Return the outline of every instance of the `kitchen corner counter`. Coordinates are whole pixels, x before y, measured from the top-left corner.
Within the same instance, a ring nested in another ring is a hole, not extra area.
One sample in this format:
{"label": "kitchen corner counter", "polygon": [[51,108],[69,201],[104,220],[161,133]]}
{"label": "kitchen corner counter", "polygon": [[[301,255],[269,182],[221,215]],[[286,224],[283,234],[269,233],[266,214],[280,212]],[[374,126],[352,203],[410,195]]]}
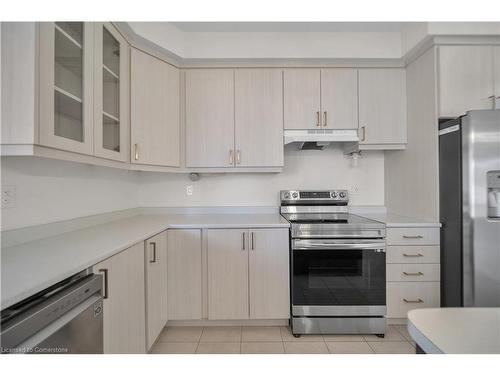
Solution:
{"label": "kitchen corner counter", "polygon": [[88,268],[101,261],[133,245],[149,238],[167,229],[198,228],[266,228],[289,227],[289,223],[277,213],[216,213],[196,214],[145,213],[99,224],[3,248],[1,252],[1,309],[6,308],[62,280]]}
{"label": "kitchen corner counter", "polygon": [[500,308],[436,308],[432,309],[421,309],[413,310],[408,313],[408,331],[414,341],[425,353],[432,354],[500,354]]}
{"label": "kitchen corner counter", "polygon": [[441,225],[438,220],[434,220],[430,219],[409,217],[389,212],[385,213],[371,212],[361,212],[353,212],[355,215],[362,216],[366,218],[385,223],[387,228],[394,227],[434,227],[438,228],[442,226]]}

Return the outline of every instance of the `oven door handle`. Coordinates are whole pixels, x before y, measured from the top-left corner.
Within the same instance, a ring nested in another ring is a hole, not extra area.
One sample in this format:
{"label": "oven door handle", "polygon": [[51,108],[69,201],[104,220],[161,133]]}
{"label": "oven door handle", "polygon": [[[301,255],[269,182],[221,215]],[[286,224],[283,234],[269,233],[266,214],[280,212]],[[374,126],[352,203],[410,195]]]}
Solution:
{"label": "oven door handle", "polygon": [[385,242],[333,242],[322,241],[300,240],[293,240],[292,250],[359,250],[381,250],[385,252]]}

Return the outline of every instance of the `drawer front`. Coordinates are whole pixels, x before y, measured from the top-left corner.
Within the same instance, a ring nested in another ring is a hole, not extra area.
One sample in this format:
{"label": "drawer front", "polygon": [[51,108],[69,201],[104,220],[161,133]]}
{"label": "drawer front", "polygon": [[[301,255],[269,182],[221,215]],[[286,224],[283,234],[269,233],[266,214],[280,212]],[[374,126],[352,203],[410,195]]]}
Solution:
{"label": "drawer front", "polygon": [[440,307],[440,282],[387,282],[387,313],[389,318],[407,318],[408,311],[420,308]]}
{"label": "drawer front", "polygon": [[387,245],[439,245],[440,241],[440,232],[439,228],[423,227],[421,228],[387,228],[386,239]]}
{"label": "drawer front", "polygon": [[408,246],[387,246],[386,251],[386,261],[388,264],[395,263],[405,263],[409,264],[420,263],[440,263],[440,246],[424,246],[410,245]]}
{"label": "drawer front", "polygon": [[386,273],[388,282],[399,281],[405,282],[410,281],[418,282],[423,281],[440,281],[440,264],[388,264]]}

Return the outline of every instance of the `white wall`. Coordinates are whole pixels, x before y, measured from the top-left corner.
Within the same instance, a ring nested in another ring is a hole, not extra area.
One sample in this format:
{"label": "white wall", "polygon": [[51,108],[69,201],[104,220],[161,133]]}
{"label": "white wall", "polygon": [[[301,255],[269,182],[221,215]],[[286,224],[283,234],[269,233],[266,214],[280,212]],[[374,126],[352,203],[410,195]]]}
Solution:
{"label": "white wall", "polygon": [[33,157],[2,157],[1,164],[2,185],[15,185],[17,192],[17,206],[13,208],[2,208],[1,216],[2,220],[1,229],[5,230],[57,221],[135,207],[138,205],[137,192],[138,173],[129,171]]}
{"label": "white wall", "polygon": [[[140,206],[209,206],[213,205],[230,206],[279,206],[278,192],[282,189],[315,189],[350,188],[356,185],[359,189],[359,194],[351,196],[352,205],[384,205],[384,157],[383,152],[367,152],[359,161],[358,167],[352,167],[350,158],[344,156],[339,146],[329,148],[322,151],[296,151],[295,146],[291,145],[285,147],[285,166],[283,172],[278,174],[231,174],[203,175],[199,181],[195,182],[190,181],[186,175],[177,174],[141,173],[139,195]],[[193,185],[194,192],[192,196],[186,196],[186,185]]]}

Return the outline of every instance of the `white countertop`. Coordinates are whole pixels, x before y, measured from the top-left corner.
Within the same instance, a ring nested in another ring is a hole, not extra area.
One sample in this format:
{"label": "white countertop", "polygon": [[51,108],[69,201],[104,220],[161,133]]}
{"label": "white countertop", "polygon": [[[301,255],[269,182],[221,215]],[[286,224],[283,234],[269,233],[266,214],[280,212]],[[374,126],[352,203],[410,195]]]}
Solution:
{"label": "white countertop", "polygon": [[434,220],[430,219],[409,217],[393,213],[387,212],[372,212],[354,211],[351,213],[361,216],[380,222],[385,223],[387,228],[394,227],[440,227],[441,225],[438,220]]}
{"label": "white countertop", "polygon": [[250,227],[257,228],[288,227],[289,223],[277,213],[273,214],[236,213],[226,214],[217,213],[215,214],[143,214],[92,226],[8,247],[2,248],[1,253],[1,308],[3,309],[101,261],[117,253],[166,229],[173,228],[241,228]]}
{"label": "white countertop", "polygon": [[467,354],[500,354],[500,308],[437,308],[433,309],[421,309],[413,310],[408,313],[408,331],[413,339],[426,353]]}

